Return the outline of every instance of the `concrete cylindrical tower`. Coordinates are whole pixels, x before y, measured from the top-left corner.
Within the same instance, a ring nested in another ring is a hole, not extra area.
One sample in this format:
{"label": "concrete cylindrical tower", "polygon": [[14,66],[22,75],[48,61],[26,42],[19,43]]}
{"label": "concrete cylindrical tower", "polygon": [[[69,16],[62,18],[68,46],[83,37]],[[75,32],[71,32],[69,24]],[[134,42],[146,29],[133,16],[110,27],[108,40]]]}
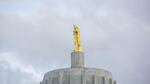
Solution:
{"label": "concrete cylindrical tower", "polygon": [[110,72],[102,69],[90,68],[88,68],[84,67],[84,53],[82,52],[75,52],[75,51],[71,53],[71,68],[59,69],[47,72],[44,76],[43,81],[42,80],[41,84],[116,84],[116,82],[114,82],[112,76]]}

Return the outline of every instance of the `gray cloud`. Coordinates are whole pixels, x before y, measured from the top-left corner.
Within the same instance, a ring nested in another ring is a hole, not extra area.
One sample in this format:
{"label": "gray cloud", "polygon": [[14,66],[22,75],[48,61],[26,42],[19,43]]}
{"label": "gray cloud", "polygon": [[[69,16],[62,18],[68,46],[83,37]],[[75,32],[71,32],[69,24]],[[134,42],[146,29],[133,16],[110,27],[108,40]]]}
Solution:
{"label": "gray cloud", "polygon": [[73,44],[72,25],[77,22],[81,30],[81,35],[82,45],[84,49],[85,55],[86,66],[106,69],[112,72],[114,79],[116,79],[119,84],[132,84],[134,83],[139,84],[150,83],[148,78],[150,74],[149,73],[150,66],[149,59],[150,42],[149,15],[149,9],[148,0],[143,0],[142,2],[139,0],[119,0],[100,0],[86,0],[88,1],[83,0],[81,1],[77,0],[72,2],[68,0],[60,1],[49,0],[37,1],[29,1],[27,0],[22,2],[15,0],[11,1],[7,0],[5,1],[0,1],[2,5],[0,7],[0,68],[0,72],[2,84],[37,84],[42,78],[45,72],[52,70],[57,68],[70,67],[70,54],[73,48]]}
{"label": "gray cloud", "polygon": [[14,57],[15,53],[10,52],[8,53],[4,52],[6,53],[1,53],[0,56],[0,68],[1,74],[0,72],[1,77],[0,80],[2,84],[7,84],[9,83],[14,84],[18,83],[17,84],[35,84],[39,83],[36,81],[39,81],[41,76],[39,72],[38,74],[31,65],[26,65],[21,62],[16,58]]}

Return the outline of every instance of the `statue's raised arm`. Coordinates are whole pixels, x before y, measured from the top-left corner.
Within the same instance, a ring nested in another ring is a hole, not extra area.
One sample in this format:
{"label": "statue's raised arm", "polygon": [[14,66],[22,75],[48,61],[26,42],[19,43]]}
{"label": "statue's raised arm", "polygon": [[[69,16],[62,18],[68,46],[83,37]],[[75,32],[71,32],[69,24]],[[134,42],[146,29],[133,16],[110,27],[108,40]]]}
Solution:
{"label": "statue's raised arm", "polygon": [[74,25],[74,32],[73,30],[74,34],[74,40],[75,46],[74,51],[81,52],[82,52],[82,50],[80,40],[80,33],[79,29],[77,25]]}

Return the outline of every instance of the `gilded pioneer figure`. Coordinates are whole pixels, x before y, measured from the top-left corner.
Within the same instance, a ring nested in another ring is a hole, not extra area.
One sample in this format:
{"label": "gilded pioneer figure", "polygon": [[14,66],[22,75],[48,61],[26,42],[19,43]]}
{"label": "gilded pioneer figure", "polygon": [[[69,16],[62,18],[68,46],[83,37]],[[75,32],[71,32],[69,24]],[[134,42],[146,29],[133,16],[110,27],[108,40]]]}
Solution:
{"label": "gilded pioneer figure", "polygon": [[81,44],[80,39],[80,33],[79,29],[77,25],[74,25],[74,32],[73,30],[74,34],[74,40],[75,46],[74,51],[82,52]]}

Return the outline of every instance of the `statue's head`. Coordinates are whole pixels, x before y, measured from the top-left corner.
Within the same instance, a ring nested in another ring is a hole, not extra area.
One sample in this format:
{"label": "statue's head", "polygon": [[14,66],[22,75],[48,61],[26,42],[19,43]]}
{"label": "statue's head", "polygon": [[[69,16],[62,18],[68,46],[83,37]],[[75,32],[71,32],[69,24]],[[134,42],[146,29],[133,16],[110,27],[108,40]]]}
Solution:
{"label": "statue's head", "polygon": [[79,31],[79,29],[77,25],[73,25],[74,27],[74,31]]}

